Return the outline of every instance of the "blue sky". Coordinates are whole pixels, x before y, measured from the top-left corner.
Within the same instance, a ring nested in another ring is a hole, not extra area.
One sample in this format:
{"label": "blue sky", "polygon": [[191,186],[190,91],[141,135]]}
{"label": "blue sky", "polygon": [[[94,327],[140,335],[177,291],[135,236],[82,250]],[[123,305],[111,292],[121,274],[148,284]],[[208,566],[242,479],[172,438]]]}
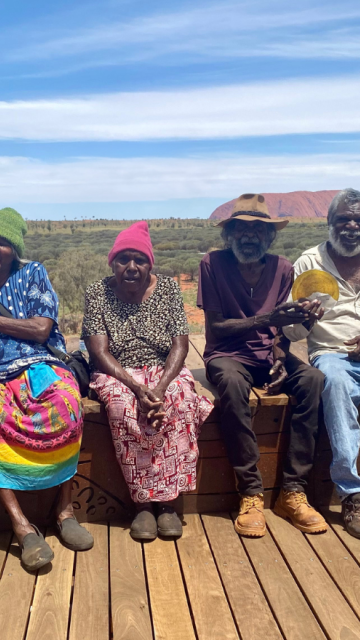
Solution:
{"label": "blue sky", "polygon": [[216,206],[247,191],[266,192],[331,189],[349,186],[360,187],[360,108],[360,3],[356,0],[302,0],[301,4],[280,0],[225,0],[221,2],[180,0],[171,3],[160,0],[47,1],[3,0],[0,10],[0,188],[1,206],[13,206],[29,218],[61,219],[85,216],[128,218],[177,216],[208,217]]}

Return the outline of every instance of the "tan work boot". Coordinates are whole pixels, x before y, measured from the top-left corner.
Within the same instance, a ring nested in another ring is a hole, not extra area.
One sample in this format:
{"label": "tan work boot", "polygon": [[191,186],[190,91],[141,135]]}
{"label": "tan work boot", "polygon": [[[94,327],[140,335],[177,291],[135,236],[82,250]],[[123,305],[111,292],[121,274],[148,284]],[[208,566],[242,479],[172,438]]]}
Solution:
{"label": "tan work boot", "polygon": [[327,531],[328,526],[323,517],[313,508],[309,504],[305,493],[293,491],[286,491],[282,489],[274,507],[274,512],[282,518],[290,520],[294,527],[305,533],[318,533]]}
{"label": "tan work boot", "polygon": [[262,492],[253,496],[249,496],[245,495],[241,496],[240,508],[239,513],[234,525],[236,532],[241,535],[253,537],[261,537],[265,535],[266,531],[266,524],[263,511],[264,509],[264,498]]}

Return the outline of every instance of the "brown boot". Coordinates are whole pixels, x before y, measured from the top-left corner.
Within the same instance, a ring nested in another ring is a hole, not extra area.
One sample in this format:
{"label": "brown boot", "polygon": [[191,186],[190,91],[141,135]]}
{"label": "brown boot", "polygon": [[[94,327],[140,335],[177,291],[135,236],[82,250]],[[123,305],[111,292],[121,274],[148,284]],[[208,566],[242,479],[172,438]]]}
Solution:
{"label": "brown boot", "polygon": [[253,537],[261,537],[265,535],[266,531],[266,524],[263,511],[264,509],[264,498],[262,492],[253,496],[249,496],[245,495],[241,496],[240,508],[239,513],[234,526],[237,533],[241,535]]}
{"label": "brown boot", "polygon": [[305,533],[318,533],[327,531],[328,526],[323,517],[313,508],[309,504],[305,493],[293,491],[286,491],[282,489],[274,507],[274,512],[282,518],[290,520],[294,527]]}
{"label": "brown boot", "polygon": [[345,528],[348,533],[354,537],[360,538],[360,494],[354,494],[349,496],[344,500],[342,502],[342,516]]}

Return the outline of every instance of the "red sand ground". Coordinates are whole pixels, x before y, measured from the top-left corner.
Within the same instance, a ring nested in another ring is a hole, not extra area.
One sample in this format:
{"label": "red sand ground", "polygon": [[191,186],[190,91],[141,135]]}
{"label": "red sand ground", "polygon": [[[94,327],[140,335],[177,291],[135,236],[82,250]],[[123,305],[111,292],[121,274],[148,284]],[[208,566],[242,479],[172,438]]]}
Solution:
{"label": "red sand ground", "polygon": [[[184,306],[187,318],[189,324],[196,324],[204,327],[204,315],[203,311],[185,302]],[[193,290],[195,293],[197,290],[197,281],[191,281],[188,276],[182,274],[180,278],[180,285],[181,291],[189,291]]]}

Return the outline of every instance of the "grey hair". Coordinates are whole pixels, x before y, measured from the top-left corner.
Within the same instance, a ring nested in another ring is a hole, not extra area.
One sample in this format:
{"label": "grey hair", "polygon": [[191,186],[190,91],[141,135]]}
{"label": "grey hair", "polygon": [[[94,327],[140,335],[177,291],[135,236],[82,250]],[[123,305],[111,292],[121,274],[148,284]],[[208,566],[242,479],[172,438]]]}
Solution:
{"label": "grey hair", "polygon": [[356,205],[354,204],[360,203],[360,191],[356,190],[352,188],[347,188],[342,190],[334,197],[329,206],[327,219],[330,226],[331,220],[336,214],[340,206],[343,204]]}
{"label": "grey hair", "polygon": [[[231,237],[235,229],[237,220],[233,219],[226,223],[222,229],[221,233],[221,237],[224,242],[225,248],[231,248]],[[267,237],[269,242],[269,247],[273,243],[276,237],[277,233],[276,229],[274,224],[268,223],[263,223],[266,224]]]}

